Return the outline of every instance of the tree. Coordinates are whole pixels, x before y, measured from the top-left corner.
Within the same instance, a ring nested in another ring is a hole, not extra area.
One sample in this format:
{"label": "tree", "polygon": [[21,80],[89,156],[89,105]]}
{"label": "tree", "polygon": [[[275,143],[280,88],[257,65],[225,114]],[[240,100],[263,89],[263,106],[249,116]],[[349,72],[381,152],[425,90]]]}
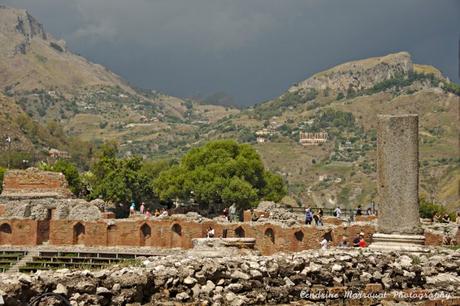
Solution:
{"label": "tree", "polygon": [[162,201],[171,201],[177,198],[187,201],[192,198],[203,208],[210,208],[214,205],[220,205],[229,206],[235,203],[242,209],[256,205],[260,199],[275,200],[280,200],[287,192],[281,177],[265,170],[260,157],[253,147],[247,144],[240,144],[232,140],[218,140],[212,141],[201,147],[190,150],[182,159],[179,164],[173,166],[169,169],[160,173],[159,177],[153,181],[152,186]]}
{"label": "tree", "polygon": [[41,170],[57,172],[63,173],[68,183],[70,189],[72,193],[78,196],[81,192],[83,186],[81,181],[79,172],[76,165],[66,160],[61,159],[52,164],[52,165],[44,163],[40,163],[39,167]]}
{"label": "tree", "polygon": [[170,162],[165,160],[153,161],[145,161],[141,158],[136,156],[122,159],[116,157],[118,153],[117,145],[113,142],[102,146],[98,153],[99,159],[93,165],[91,172],[85,174],[85,184],[90,185],[86,188],[90,190],[89,198],[101,198],[107,201],[128,205],[132,201],[137,203],[150,201],[158,201],[158,198],[152,187],[151,182],[158,177],[160,173],[170,167]]}

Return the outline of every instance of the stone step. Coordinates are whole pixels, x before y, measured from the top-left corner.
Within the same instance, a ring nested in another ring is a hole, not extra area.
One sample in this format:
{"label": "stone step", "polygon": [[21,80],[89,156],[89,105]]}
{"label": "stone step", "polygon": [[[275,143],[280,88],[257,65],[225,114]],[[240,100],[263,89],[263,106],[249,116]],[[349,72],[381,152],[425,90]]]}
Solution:
{"label": "stone step", "polygon": [[27,254],[23,257],[14,265],[8,270],[7,269],[6,273],[17,273],[19,272],[19,268],[22,267],[26,266],[27,262],[32,261],[34,256],[38,256],[39,254],[38,250],[34,249],[30,250],[29,250]]}

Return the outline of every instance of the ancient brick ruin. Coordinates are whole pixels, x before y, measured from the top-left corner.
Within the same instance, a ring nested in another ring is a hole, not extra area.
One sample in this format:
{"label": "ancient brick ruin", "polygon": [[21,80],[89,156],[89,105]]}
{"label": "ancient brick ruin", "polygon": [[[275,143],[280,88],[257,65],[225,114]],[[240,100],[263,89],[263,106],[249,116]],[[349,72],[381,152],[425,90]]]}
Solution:
{"label": "ancient brick ruin", "polygon": [[[225,222],[220,219],[193,218],[186,215],[175,215],[164,218],[153,218],[146,220],[144,216],[125,219],[114,219],[113,214],[102,213],[104,203],[100,201],[88,202],[83,200],[66,198],[70,196],[64,177],[56,173],[42,172],[35,170],[15,171],[7,172],[4,185],[4,193],[0,198],[0,245],[35,246],[45,242],[49,245],[59,246],[70,245],[81,245],[89,247],[113,247],[118,246],[192,249],[192,239],[205,237],[208,227],[214,228],[216,237],[247,237],[256,239],[255,247],[263,256],[279,252],[295,252],[310,249],[319,249],[321,240],[325,235],[331,239],[331,245],[337,245],[343,236],[347,236],[350,243],[356,234],[364,231],[367,242],[371,240],[372,235],[376,232],[375,216],[362,216],[360,220],[350,225],[334,217],[325,217],[325,226],[319,227],[303,224],[301,217],[296,220],[291,219],[288,223],[269,218],[262,218],[256,222],[250,222],[250,211],[245,212],[245,222]],[[441,245],[443,240],[442,233],[427,230],[427,244]],[[255,211],[260,216],[269,215],[269,211]]]}
{"label": "ancient brick ruin", "polygon": [[15,199],[24,199],[28,198],[32,199],[37,198],[71,198],[72,194],[69,189],[66,179],[62,173],[43,171],[34,168],[30,168],[26,170],[9,170],[6,174],[3,181],[3,190],[1,196],[2,198]]}

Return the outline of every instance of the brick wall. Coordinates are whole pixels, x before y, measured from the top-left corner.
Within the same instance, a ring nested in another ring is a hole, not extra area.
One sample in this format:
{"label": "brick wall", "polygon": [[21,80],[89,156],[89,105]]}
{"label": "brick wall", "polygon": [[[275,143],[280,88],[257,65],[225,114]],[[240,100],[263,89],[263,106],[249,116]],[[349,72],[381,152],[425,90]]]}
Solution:
{"label": "brick wall", "polygon": [[37,221],[33,220],[13,219],[4,220],[0,220],[0,245],[37,245]]}
{"label": "brick wall", "polygon": [[368,241],[375,230],[372,225],[359,225],[331,227],[320,227],[300,225],[295,227],[285,228],[278,224],[264,223],[218,223],[211,221],[200,223],[178,219],[169,219],[160,221],[130,220],[113,220],[109,222],[104,221],[80,222],[65,220],[50,220],[50,244],[59,245],[82,244],[86,246],[147,246],[165,248],[192,248],[192,238],[204,238],[209,227],[214,228],[216,237],[222,237],[225,230],[228,237],[249,237],[256,238],[256,247],[262,254],[267,255],[282,251],[299,251],[307,249],[315,249],[320,247],[320,242],[328,232],[332,239],[332,245],[337,245],[345,234],[349,237],[350,243],[356,233],[364,231]]}
{"label": "brick wall", "polygon": [[[216,237],[222,237],[226,232],[226,237],[250,237],[256,239],[256,248],[264,255],[268,255],[278,252],[292,252],[310,249],[316,249],[320,247],[320,242],[325,235],[331,239],[331,245],[336,247],[345,235],[350,246],[354,237],[361,232],[365,232],[365,240],[370,244],[372,235],[377,230],[373,224],[357,223],[350,225],[327,226],[321,227],[300,224],[292,227],[285,227],[278,223],[247,222],[237,223],[217,223],[213,221],[207,221],[200,223],[182,219],[168,218],[170,219],[156,221],[135,219],[121,219],[103,220],[86,222],[82,221],[61,220],[38,221],[26,219],[6,219],[0,220],[0,245],[35,245],[47,241],[52,245],[114,246],[147,246],[163,248],[192,248],[192,239],[205,237],[208,227],[214,228]],[[425,236],[427,245],[441,245],[443,236],[426,230]]]}
{"label": "brick wall", "polygon": [[3,188],[2,197],[25,197],[29,196],[38,197],[53,197],[68,198],[72,196],[65,178],[63,174],[61,173],[42,171],[34,168],[30,168],[26,170],[10,170],[5,173],[3,184]]}

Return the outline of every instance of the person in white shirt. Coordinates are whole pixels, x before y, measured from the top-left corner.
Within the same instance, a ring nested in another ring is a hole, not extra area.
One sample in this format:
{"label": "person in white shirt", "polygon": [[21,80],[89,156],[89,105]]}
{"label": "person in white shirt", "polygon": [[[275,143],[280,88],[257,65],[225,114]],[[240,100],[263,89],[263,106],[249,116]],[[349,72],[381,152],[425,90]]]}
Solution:
{"label": "person in white shirt", "polygon": [[321,249],[323,250],[327,250],[328,246],[328,241],[325,237],[320,243],[321,245]]}
{"label": "person in white shirt", "polygon": [[215,234],[215,232],[213,228],[211,227],[210,226],[207,232],[207,238],[214,238]]}
{"label": "person in white shirt", "polygon": [[341,216],[341,212],[342,214],[340,207],[337,207],[334,212],[335,217],[340,218]]}

